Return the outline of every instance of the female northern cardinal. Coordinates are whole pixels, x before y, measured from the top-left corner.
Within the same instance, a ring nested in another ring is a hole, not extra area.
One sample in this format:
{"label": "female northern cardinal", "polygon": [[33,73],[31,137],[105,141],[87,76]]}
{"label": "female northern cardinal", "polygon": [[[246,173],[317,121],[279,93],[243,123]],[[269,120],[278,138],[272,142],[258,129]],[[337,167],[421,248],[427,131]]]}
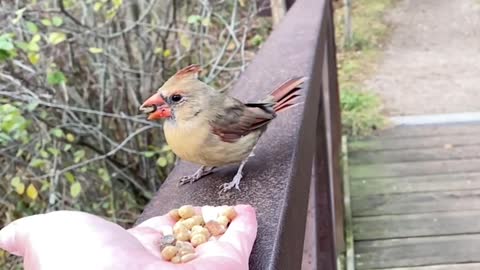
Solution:
{"label": "female northern cardinal", "polygon": [[242,177],[242,170],[249,157],[253,155],[254,148],[270,121],[276,117],[276,113],[283,111],[297,104],[298,91],[305,78],[296,78],[288,80],[275,90],[263,101],[256,103],[244,103],[212,88],[197,78],[201,69],[199,65],[191,65],[180,70],[165,82],[163,86],[152,96],[146,100],[139,109],[148,114],[148,120],[155,120],[165,118],[164,129],[166,141],[176,155],[184,160],[202,165],[200,169],[192,175],[180,178],[180,184],[191,183],[212,172],[215,167],[240,163],[239,169],[231,182],[222,185],[223,190],[227,191],[234,187],[239,189],[239,184]]}

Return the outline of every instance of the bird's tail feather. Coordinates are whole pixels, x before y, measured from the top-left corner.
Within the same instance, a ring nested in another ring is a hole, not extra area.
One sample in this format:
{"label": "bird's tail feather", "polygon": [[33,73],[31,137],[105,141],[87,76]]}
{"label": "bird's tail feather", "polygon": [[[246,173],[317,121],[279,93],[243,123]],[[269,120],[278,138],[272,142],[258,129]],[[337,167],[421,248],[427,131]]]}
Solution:
{"label": "bird's tail feather", "polygon": [[273,108],[276,113],[289,109],[298,104],[298,98],[300,95],[299,91],[301,88],[301,86],[306,79],[305,77],[299,77],[297,78],[293,78],[285,82],[275,90],[271,94],[275,103]]}

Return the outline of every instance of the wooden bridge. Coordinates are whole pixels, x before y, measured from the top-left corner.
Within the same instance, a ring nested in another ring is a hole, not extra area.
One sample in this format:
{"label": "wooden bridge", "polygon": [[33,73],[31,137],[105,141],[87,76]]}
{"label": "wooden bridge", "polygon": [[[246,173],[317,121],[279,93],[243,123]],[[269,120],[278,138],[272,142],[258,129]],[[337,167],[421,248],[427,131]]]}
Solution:
{"label": "wooden bridge", "polygon": [[373,137],[355,140],[349,143],[348,152],[348,178],[350,183],[351,211],[353,219],[349,220],[355,241],[354,250],[354,259],[355,269],[405,269],[445,270],[450,269],[461,270],[480,269],[480,171],[480,123],[464,123],[434,124],[398,126],[381,132]]}
{"label": "wooden bridge", "polygon": [[178,177],[195,171],[196,167],[182,162],[175,168],[146,209],[139,221],[161,214],[182,204],[213,205],[248,203],[256,208],[259,222],[258,235],[250,260],[250,270],[342,269],[405,269],[413,270],[480,269],[480,235],[480,124],[466,124],[399,126],[381,132],[373,137],[351,140],[342,148],[338,85],[331,0],[297,0],[281,23],[272,34],[232,90],[233,95],[244,101],[256,100],[271,91],[272,87],[293,76],[309,76],[304,91],[304,103],[278,117],[260,141],[254,158],[247,164],[240,192],[218,193],[218,186],[232,177],[236,168],[225,168],[192,185],[177,187]]}

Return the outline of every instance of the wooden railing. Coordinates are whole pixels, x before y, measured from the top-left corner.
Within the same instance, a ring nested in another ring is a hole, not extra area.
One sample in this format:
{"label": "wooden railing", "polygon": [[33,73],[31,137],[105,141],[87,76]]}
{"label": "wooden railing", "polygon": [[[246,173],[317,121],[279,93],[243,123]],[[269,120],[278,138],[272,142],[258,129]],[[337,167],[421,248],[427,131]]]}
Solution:
{"label": "wooden railing", "polygon": [[[177,181],[181,176],[192,173],[198,166],[181,162],[173,170],[154,198],[146,208],[139,222],[153,216],[164,214],[170,209],[184,204],[203,205],[218,205],[248,203],[256,207],[259,224],[257,238],[250,259],[250,269],[258,270],[275,269],[336,269],[336,257],[343,248],[343,217],[340,166],[341,132],[332,11],[331,0],[297,0],[284,19],[268,39],[230,93],[242,101],[255,101],[261,99],[282,82],[294,76],[309,76],[303,90],[303,104],[280,114],[271,124],[259,142],[254,157],[250,159],[244,170],[244,178],[240,185],[241,191],[219,193],[220,184],[231,180],[236,170],[235,166],[224,168],[193,184],[177,187]],[[303,244],[314,255],[309,258],[303,258]],[[307,223],[307,208],[310,197],[310,205]]]}

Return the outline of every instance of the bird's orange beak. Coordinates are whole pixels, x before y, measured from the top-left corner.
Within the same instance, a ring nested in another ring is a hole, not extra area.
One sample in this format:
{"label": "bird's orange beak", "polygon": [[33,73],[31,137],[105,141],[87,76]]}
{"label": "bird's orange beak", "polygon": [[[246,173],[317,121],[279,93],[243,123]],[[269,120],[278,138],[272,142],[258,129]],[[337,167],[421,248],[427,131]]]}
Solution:
{"label": "bird's orange beak", "polygon": [[156,93],[145,101],[141,106],[139,109],[143,112],[147,114],[148,114],[148,120],[156,120],[164,118],[169,118],[171,115],[171,110],[164,100],[161,96],[160,94]]}

